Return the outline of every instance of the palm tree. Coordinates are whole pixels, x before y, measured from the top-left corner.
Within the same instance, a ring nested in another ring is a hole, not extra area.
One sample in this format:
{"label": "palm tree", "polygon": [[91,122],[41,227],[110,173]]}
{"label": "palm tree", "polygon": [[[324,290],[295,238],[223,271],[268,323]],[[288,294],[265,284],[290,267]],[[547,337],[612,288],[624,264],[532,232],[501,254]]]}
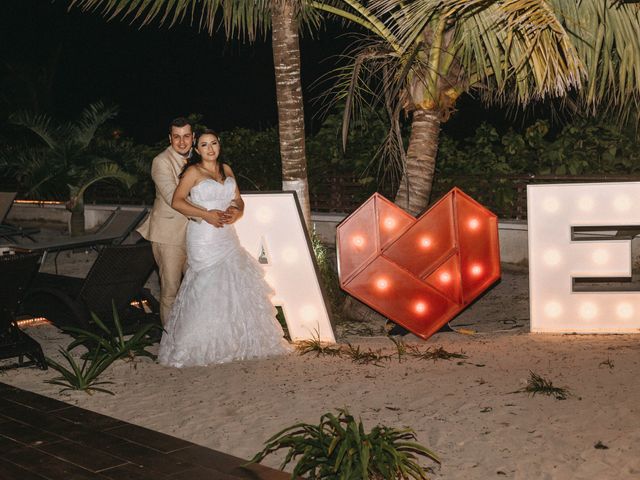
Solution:
{"label": "palm tree", "polygon": [[28,185],[27,195],[57,196],[65,194],[63,190],[67,189],[68,200],[65,207],[71,212],[70,229],[71,236],[84,233],[84,193],[94,183],[105,180],[117,180],[129,188],[136,182],[136,177],[123,171],[117,163],[94,152],[91,148],[97,129],[107,121],[116,115],[117,109],[98,102],[87,107],[76,122],[57,124],[47,115],[22,112],[11,116],[10,122],[27,129],[36,135],[40,142],[34,145],[30,144],[15,151],[15,156],[11,161],[22,185]]}
{"label": "palm tree", "polygon": [[[312,4],[317,8],[362,26],[369,33],[367,40],[356,45],[351,53],[351,62],[340,72],[337,98],[346,99],[345,127],[358,106],[384,105],[389,115],[391,124],[384,151],[400,162],[402,175],[395,202],[416,216],[428,206],[435,168],[440,127],[454,111],[458,98],[464,93],[474,93],[486,101],[522,106],[546,98],[561,98],[564,103],[594,113],[602,111],[616,114],[624,122],[632,111],[637,111],[640,99],[640,7],[610,0],[417,0],[402,2],[395,0],[318,0]],[[411,131],[405,152],[400,126],[401,113],[411,115]]]}
{"label": "palm tree", "polygon": [[90,11],[99,9],[103,15],[109,18],[132,16],[144,25],[159,17],[160,23],[168,22],[172,25],[184,21],[186,17],[191,22],[199,15],[199,28],[207,30],[212,36],[219,18],[223,24],[228,37],[237,36],[253,40],[271,27],[277,98],[283,190],[296,190],[308,228],[311,226],[305,143],[304,115],[300,68],[299,30],[301,23],[314,24],[317,18],[305,9],[302,0],[181,0],[169,2],[165,0],[151,0],[143,2],[136,0],[70,0],[71,7],[77,6]]}

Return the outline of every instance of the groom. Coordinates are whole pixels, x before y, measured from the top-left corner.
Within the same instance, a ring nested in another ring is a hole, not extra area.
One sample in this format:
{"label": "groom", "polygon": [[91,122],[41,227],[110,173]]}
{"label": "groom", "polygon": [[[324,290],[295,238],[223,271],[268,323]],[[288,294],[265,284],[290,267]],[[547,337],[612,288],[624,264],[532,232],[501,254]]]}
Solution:
{"label": "groom", "polygon": [[171,208],[172,197],[179,181],[178,177],[190,154],[194,139],[192,126],[186,118],[178,117],[171,122],[169,128],[169,146],[152,161],[151,175],[155,185],[156,193],[154,203],[150,214],[138,230],[143,237],[151,242],[154,257],[158,267],[161,291],[160,296],[160,315],[163,326],[166,322],[181,282],[186,260],[186,233],[188,218]]}

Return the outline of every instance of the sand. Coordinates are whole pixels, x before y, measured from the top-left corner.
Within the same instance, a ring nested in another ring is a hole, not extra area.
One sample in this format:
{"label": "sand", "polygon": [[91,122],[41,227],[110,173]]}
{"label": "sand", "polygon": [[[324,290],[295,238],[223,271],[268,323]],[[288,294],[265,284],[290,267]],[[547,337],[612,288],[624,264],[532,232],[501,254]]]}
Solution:
{"label": "sand", "polygon": [[[164,367],[142,357],[132,362],[118,361],[103,375],[114,395],[59,391],[59,387],[43,382],[57,373],[29,368],[13,369],[0,374],[0,381],[248,459],[261,449],[264,441],[282,428],[299,421],[317,423],[322,413],[345,407],[369,428],[377,424],[399,427],[410,426],[416,431],[419,441],[435,451],[443,461],[440,467],[432,463],[434,479],[623,479],[640,478],[640,367],[640,337],[632,335],[545,335],[529,333],[527,271],[506,268],[500,283],[453,321],[452,327],[476,330],[475,336],[451,332],[435,334],[427,343],[409,334],[403,341],[423,349],[441,347],[450,352],[463,353],[467,358],[435,361],[395,357],[377,364],[360,365],[347,358],[294,354],[281,358],[178,370]],[[397,350],[385,335],[372,336],[381,326],[351,324],[338,328],[340,342],[391,354]],[[57,349],[70,343],[70,338],[49,325],[26,330],[42,344],[45,354],[59,360]],[[568,391],[567,400],[522,392],[532,371]],[[61,273],[81,274],[91,265],[92,254],[61,254]],[[268,456],[264,463],[277,468],[280,459]],[[43,268],[51,272],[52,259]],[[356,334],[366,330],[367,337]]]}

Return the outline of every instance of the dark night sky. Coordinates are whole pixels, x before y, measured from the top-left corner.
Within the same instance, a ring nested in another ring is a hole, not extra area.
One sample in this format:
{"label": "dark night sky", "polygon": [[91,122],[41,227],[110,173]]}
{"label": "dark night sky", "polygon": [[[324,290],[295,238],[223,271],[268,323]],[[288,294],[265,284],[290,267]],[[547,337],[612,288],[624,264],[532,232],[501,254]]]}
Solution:
{"label": "dark night sky", "polygon": [[[138,142],[153,143],[164,138],[168,122],[174,117],[191,113],[203,113],[205,125],[220,131],[235,127],[262,128],[277,125],[277,117],[273,65],[269,39],[253,44],[226,41],[222,33],[213,37],[190,26],[160,27],[157,23],[140,28],[119,20],[108,22],[97,13],[84,13],[77,9],[67,11],[68,0],[16,0],[4,2],[0,23],[0,124],[11,111],[33,107],[25,86],[38,78],[38,69],[46,71],[47,65],[52,64],[53,80],[49,91],[39,95],[40,109],[61,119],[73,118],[90,103],[101,100],[118,105],[121,109],[115,123]],[[328,24],[313,39],[306,37],[302,40],[302,72],[307,130],[314,130],[320,125],[316,115],[319,106],[311,100],[321,92],[309,86],[319,77],[331,69],[335,56],[343,51],[348,42],[343,30]],[[460,138],[471,134],[481,120],[488,120],[505,128],[511,123],[500,109],[485,110],[478,101],[463,97],[458,103],[459,112],[443,126],[445,131]]]}
{"label": "dark night sky", "polygon": [[[223,130],[238,126],[254,128],[275,125],[277,120],[273,66],[269,41],[247,44],[226,42],[222,33],[211,38],[206,32],[198,33],[194,27],[182,26],[171,28],[149,25],[141,29],[118,20],[108,22],[97,13],[83,13],[77,9],[67,12],[65,0],[18,0],[4,4],[0,24],[0,52],[2,64],[28,71],[36,67],[43,68],[60,48],[51,94],[42,96],[51,100],[47,110],[62,118],[71,118],[91,102],[101,99],[121,106],[117,122],[127,134],[139,141],[153,142],[163,137],[168,121],[175,116],[191,113],[204,113],[204,122],[212,128]],[[336,39],[336,33],[324,31],[314,40],[303,39],[303,84],[308,117],[312,115],[314,108],[309,101],[315,92],[310,92],[308,85],[331,66],[322,60],[343,50],[344,42]],[[13,104],[28,105],[17,92],[25,89],[16,78],[5,78],[3,91]]]}

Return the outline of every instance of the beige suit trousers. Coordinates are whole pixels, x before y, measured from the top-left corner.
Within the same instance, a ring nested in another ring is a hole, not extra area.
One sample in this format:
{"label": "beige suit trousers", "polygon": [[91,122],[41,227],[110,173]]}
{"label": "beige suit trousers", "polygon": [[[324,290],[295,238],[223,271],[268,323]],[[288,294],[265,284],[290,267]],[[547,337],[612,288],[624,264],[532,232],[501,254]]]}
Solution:
{"label": "beige suit trousers", "polygon": [[160,318],[164,326],[168,320],[171,309],[180,286],[184,270],[186,269],[186,249],[184,245],[172,245],[155,242],[151,242],[153,254],[158,267],[159,273],[161,290],[160,295]]}

